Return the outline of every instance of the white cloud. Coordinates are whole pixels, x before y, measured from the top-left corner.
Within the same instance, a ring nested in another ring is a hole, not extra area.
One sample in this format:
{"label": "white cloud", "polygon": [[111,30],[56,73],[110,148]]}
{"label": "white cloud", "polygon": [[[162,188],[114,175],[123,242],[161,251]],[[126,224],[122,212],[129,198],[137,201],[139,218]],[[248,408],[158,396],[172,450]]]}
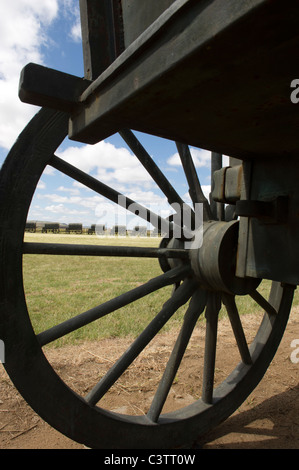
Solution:
{"label": "white cloud", "polygon": [[[157,187],[153,182],[150,176],[137,159],[127,148],[117,148],[109,142],[104,141],[92,146],[84,145],[80,147],[70,147],[63,151],[55,153],[61,158],[85,172],[94,176],[101,181],[119,191],[127,197],[149,209],[153,212],[161,215],[161,210],[168,214],[171,212],[166,197],[157,193],[153,189]],[[81,197],[78,205],[88,207],[93,210],[98,223],[103,223],[107,222],[110,226],[116,223],[138,224],[147,224],[142,219],[98,196],[92,197]],[[66,199],[62,199],[64,196],[56,194],[53,200],[53,195],[46,196],[56,202],[67,203]],[[74,181],[73,186],[81,189],[81,185]],[[71,202],[70,197],[67,202]]]}
{"label": "white cloud", "polygon": [[162,197],[152,191],[146,191],[137,188],[133,191],[128,193],[127,197],[135,201],[145,205],[148,207],[151,206],[161,206],[165,204],[169,205],[168,204],[166,197]]}
{"label": "white cloud", "polygon": [[63,196],[58,194],[52,193],[54,194],[44,194],[42,195],[38,194],[37,198],[41,200],[42,199],[47,199],[55,203],[61,203],[76,204],[80,204],[82,199],[80,196]]}
{"label": "white cloud", "polygon": [[[104,223],[111,227],[117,224],[126,224],[130,227],[137,225],[146,225],[146,221],[142,218],[125,209],[119,205],[112,203],[99,195],[86,196],[84,197],[71,195],[71,188],[59,187],[56,193],[37,194],[36,199],[39,203],[33,205],[30,211],[30,218],[35,218],[41,215],[43,219],[51,219],[51,214],[56,216],[54,217],[61,222],[66,221],[71,216],[81,216],[82,222],[86,224],[97,223]],[[165,198],[158,195],[151,191],[138,190],[127,194],[127,196],[137,202],[151,210],[152,212],[164,217],[168,216],[172,211]],[[36,208],[40,208],[42,201],[47,201],[42,214]],[[64,193],[70,193],[70,195],[64,195],[58,194],[58,190]]]}
{"label": "white cloud", "polygon": [[37,189],[45,189],[46,187],[46,183],[42,181],[39,181],[38,186],[37,184]]}
{"label": "white cloud", "polygon": [[44,210],[50,213],[58,215],[68,215],[66,216],[73,215],[80,216],[89,214],[88,213],[88,211],[78,211],[80,210],[66,208],[63,204],[58,204],[60,205],[54,205],[46,206]]}
{"label": "white cloud", "polygon": [[69,37],[75,42],[81,42],[81,30],[80,15],[79,0],[59,0],[61,8],[61,13],[63,16],[71,25],[69,33]]}
{"label": "white cloud", "polygon": [[61,152],[56,152],[59,157],[86,172],[93,175],[106,184],[112,184],[115,188],[115,183],[120,184],[124,184],[133,183],[139,185],[148,184],[152,182],[151,177],[139,162],[137,158],[133,155],[125,148],[117,148],[109,142],[102,141],[92,146],[86,145],[79,147],[70,147]]}
{"label": "white cloud", "polygon": [[[96,211],[98,206],[106,200],[102,196],[98,195],[87,197],[82,197],[77,195],[65,196],[60,195],[55,193],[49,193],[47,194],[37,194],[37,200],[41,201],[46,200],[50,201],[56,205],[64,205],[64,210],[70,210],[70,206],[74,204],[74,207],[82,207],[87,208],[92,211]],[[68,209],[65,208],[67,204]]]}
{"label": "white cloud", "polygon": [[204,194],[208,201],[209,201],[209,197],[211,190],[211,186],[209,185],[202,185],[202,189]]}
{"label": "white cloud", "polygon": [[94,196],[86,198],[81,198],[80,205],[84,207],[88,208],[94,211],[96,211],[99,205],[104,203],[103,202],[105,201],[103,197],[99,196]]}
{"label": "white cloud", "polygon": [[[207,150],[197,148],[193,148],[191,147],[190,149],[194,164],[197,169],[200,168],[210,168],[211,162],[211,152]],[[170,157],[167,161],[168,164],[172,166],[181,166],[182,164],[178,153],[176,153]],[[228,166],[229,162],[227,155],[223,155],[223,166]]]}
{"label": "white cloud", "polygon": [[[207,167],[211,166],[210,165],[211,157],[211,152],[206,150],[193,148],[190,148],[191,154],[193,158],[194,164],[196,168]],[[181,161],[178,153],[176,153],[170,157],[167,161],[168,164],[172,166],[182,166]]]}
{"label": "white cloud", "polygon": [[44,170],[43,175],[51,176],[56,174],[56,170],[52,167],[48,165],[47,165],[45,169]]}
{"label": "white cloud", "polygon": [[[209,202],[209,197],[211,190],[211,186],[209,185],[201,185],[202,190],[204,195],[207,199]],[[183,198],[186,202],[190,204],[191,203],[191,199],[189,193],[185,193],[183,196]]]}
{"label": "white cloud", "polygon": [[80,42],[82,38],[81,33],[81,25],[80,21],[74,24],[71,30],[71,31],[70,35],[72,39],[76,42]]}
{"label": "white cloud", "polygon": [[[59,16],[66,23],[66,35],[74,41],[80,41],[81,29],[79,18],[79,2],[75,0],[0,0],[1,7],[0,24],[0,148],[9,150],[19,134],[39,108],[19,102],[18,91],[20,73],[23,67],[30,62],[46,65],[43,50],[50,54],[54,44],[57,52],[56,36],[49,37],[49,28]],[[151,178],[135,156],[126,148],[117,148],[109,142],[101,142],[93,146],[71,147],[56,153],[62,158],[97,178],[140,203],[148,206],[152,204],[163,206],[166,198],[156,195],[152,190],[155,186]],[[100,196],[90,192],[78,182],[69,183],[67,179],[60,179],[60,174],[50,166],[47,166],[38,185],[34,201],[29,213],[44,220],[54,213],[60,221],[70,216],[81,215],[83,220],[92,219],[100,215],[112,213],[116,206]],[[55,191],[50,194],[54,179],[57,183]]]}
{"label": "white cloud", "polygon": [[18,135],[36,111],[36,107],[21,103],[18,98],[18,88],[20,72],[24,65],[30,62],[43,63],[43,58],[41,52],[41,47],[47,43],[46,28],[56,17],[58,10],[58,0],[44,0],[42,1],[30,0],[1,1],[0,30],[0,141],[0,146],[6,149],[10,148]]}
{"label": "white cloud", "polygon": [[92,191],[92,190],[88,188],[84,185],[81,183],[77,181],[74,181],[72,185],[73,187],[86,190],[88,191]]}
{"label": "white cloud", "polygon": [[59,15],[63,15],[69,27],[69,36],[72,40],[77,42],[81,40],[79,8],[79,2],[74,0],[1,0],[0,29],[0,147],[6,150],[10,149],[17,137],[39,108],[21,102],[18,97],[18,92],[20,72],[25,65],[32,62],[44,65],[44,58],[42,52],[43,48],[48,48],[55,43],[55,39],[50,38],[47,33],[47,29]]}
{"label": "white cloud", "polygon": [[[0,31],[1,57],[6,58],[9,62],[9,52],[15,52],[21,60],[22,55],[31,56],[32,53],[36,54],[39,50],[41,42],[46,41],[46,37],[44,32],[44,28],[51,23],[56,16],[58,11],[58,0],[44,0],[40,3],[35,0],[15,0],[13,1],[1,1],[1,8],[0,22],[1,26]],[[1,71],[7,73],[7,69]]]}
{"label": "white cloud", "polygon": [[57,188],[57,191],[65,192],[71,194],[73,196],[79,196],[80,194],[80,193],[79,189],[72,188],[61,186]]}

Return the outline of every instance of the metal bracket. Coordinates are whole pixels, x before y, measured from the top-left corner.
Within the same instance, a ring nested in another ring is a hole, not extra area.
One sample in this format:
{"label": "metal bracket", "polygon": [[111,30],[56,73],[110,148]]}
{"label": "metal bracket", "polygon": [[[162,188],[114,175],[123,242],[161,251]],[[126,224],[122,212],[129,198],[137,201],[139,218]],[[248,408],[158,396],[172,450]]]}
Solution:
{"label": "metal bracket", "polygon": [[212,192],[212,197],[214,201],[229,204],[234,204],[240,199],[241,195],[242,186],[243,178],[243,165],[236,165],[232,167],[224,167],[219,170],[214,172],[213,176],[214,180],[214,188]]}
{"label": "metal bracket", "polygon": [[287,222],[288,216],[288,210],[289,200],[288,196],[279,196],[273,200],[269,201],[261,201],[245,200],[237,201],[236,206],[236,216],[245,217],[253,217],[258,219],[264,223],[273,224],[283,224]]}

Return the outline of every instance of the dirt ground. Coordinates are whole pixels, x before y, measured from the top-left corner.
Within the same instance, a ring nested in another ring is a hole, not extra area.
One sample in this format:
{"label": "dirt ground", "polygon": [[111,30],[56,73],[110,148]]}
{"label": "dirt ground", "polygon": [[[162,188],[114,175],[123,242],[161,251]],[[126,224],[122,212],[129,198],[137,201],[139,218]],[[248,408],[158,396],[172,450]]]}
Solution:
{"label": "dirt ground", "polygon": [[[299,346],[299,307],[292,310],[288,325],[278,351],[265,376],[258,386],[237,411],[221,425],[197,440],[196,447],[200,449],[299,449],[299,354],[296,350]],[[82,445],[70,440],[55,430],[36,415],[17,392],[2,366],[0,366],[0,449],[83,449]],[[137,359],[122,379],[114,386],[110,396],[102,406],[121,412],[140,414],[147,408],[152,397],[163,367],[163,358],[167,357],[177,332],[172,331],[161,335],[157,343],[147,347],[142,356]],[[94,343],[88,343],[56,349],[49,349],[46,355],[59,375],[76,391],[85,394],[88,379],[108,369],[112,361],[119,356],[120,350],[125,350],[129,343],[127,339],[112,339]],[[195,400],[200,385],[198,363],[202,356],[197,347],[203,335],[203,327],[199,326],[195,332],[189,349],[171,391],[165,412],[188,404]],[[227,367],[235,353],[234,339],[230,333],[231,328],[227,320],[221,320],[219,328],[219,346],[217,350],[216,381],[221,382],[230,371]],[[242,319],[246,335],[252,334],[256,326],[256,316],[246,314]],[[143,377],[142,372],[146,372],[146,381]],[[297,347],[294,341],[298,339]]]}

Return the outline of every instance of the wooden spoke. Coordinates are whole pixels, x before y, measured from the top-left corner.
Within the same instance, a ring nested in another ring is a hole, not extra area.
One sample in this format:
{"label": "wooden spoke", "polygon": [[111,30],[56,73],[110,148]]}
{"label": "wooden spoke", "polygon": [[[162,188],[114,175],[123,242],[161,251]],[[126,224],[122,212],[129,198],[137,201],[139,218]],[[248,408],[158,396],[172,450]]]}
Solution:
{"label": "wooden spoke", "polygon": [[37,335],[37,338],[41,346],[45,345],[71,332],[123,307],[165,286],[170,285],[184,278],[190,271],[190,267],[186,266],[180,266],[152,279],[146,283],[140,286],[110,300],[100,305],[78,315],[55,326]]}
{"label": "wooden spoke", "polygon": [[218,316],[221,305],[220,297],[218,293],[209,293],[205,315],[206,317],[206,327],[205,350],[204,367],[203,376],[202,399],[205,403],[211,404],[213,399],[213,389],[215,368],[218,322]]}
{"label": "wooden spoke", "polygon": [[164,405],[176,374],[183,358],[191,336],[197,321],[199,317],[204,310],[206,303],[206,291],[197,290],[192,297],[191,301],[184,318],[184,322],[174,347],[155,395],[148,413],[147,414],[148,418],[157,423],[157,421]]}
{"label": "wooden spoke", "polygon": [[[53,167],[58,170],[108,199],[126,209],[150,223],[155,227],[165,233],[170,233],[173,231],[175,224],[153,212],[140,204],[131,199],[126,197],[122,194],[98,180],[70,164],[61,159],[55,155],[53,155],[49,163]],[[185,236],[192,238],[192,234],[187,228],[185,231]],[[181,227],[177,226],[178,233],[180,233]]]}
{"label": "wooden spoke", "polygon": [[227,294],[222,294],[222,300],[226,308],[231,324],[240,354],[243,362],[248,365],[252,364],[252,360],[242,325],[237,307],[234,296]]}
{"label": "wooden spoke", "polygon": [[169,203],[169,204],[178,203],[183,206],[184,202],[160,169],[153,160],[137,138],[130,129],[125,129],[119,132],[120,135],[127,144],[138,159],[167,198]]}
{"label": "wooden spoke", "polygon": [[149,343],[177,310],[180,307],[185,304],[192,295],[196,288],[196,283],[192,280],[187,279],[183,283],[174,293],[170,299],[165,303],[162,309],[152,321],[106,374],[91,391],[86,397],[86,401],[91,405],[96,405],[98,402],[118,379],[141,352]]}
{"label": "wooden spoke", "polygon": [[203,203],[203,220],[212,220],[212,213],[208,201],[204,195],[195,167],[190,150],[188,145],[176,142],[177,149],[181,160],[184,171],[189,187],[189,193],[194,206],[194,208],[196,203]]}
{"label": "wooden spoke", "polygon": [[165,257],[168,258],[188,259],[188,251],[184,249],[153,248],[147,247],[114,246],[86,245],[70,244],[48,243],[33,243],[25,242],[23,245],[23,254],[63,255],[85,256],[134,257],[157,258]]}
{"label": "wooden spoke", "polygon": [[256,290],[251,293],[250,294],[250,295],[270,316],[275,316],[277,315],[277,311],[257,290]]}
{"label": "wooden spoke", "polygon": [[173,209],[180,213],[180,218],[185,213],[184,221],[186,226],[191,229],[191,226],[194,225],[195,215],[193,210],[183,200],[153,160],[130,129],[125,129],[119,132],[119,133],[138,159],[167,198],[169,204],[173,205]]}

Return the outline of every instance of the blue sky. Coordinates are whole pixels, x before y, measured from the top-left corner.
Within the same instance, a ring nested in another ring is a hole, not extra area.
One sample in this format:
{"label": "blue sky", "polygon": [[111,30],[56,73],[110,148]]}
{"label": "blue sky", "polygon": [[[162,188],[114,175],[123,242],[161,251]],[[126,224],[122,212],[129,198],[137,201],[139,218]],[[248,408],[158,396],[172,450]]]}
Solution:
{"label": "blue sky", "polygon": [[[18,100],[18,83],[21,70],[26,63],[33,62],[79,76],[84,76],[79,15],[79,0],[0,0],[0,166],[18,135],[39,108],[22,103]],[[108,139],[93,146],[89,146],[66,140],[56,154],[134,200],[142,204],[163,216],[167,216],[172,211],[163,195],[117,133]],[[86,226],[95,223],[104,223],[110,227],[116,223],[145,224],[137,218],[133,220],[120,211],[116,212],[113,204],[57,171],[47,167],[40,180],[29,211],[28,219],[70,223],[79,222]],[[174,143],[163,139],[136,133],[144,146],[186,202],[190,202],[186,180],[182,171]],[[192,149],[193,156],[204,191],[208,194],[210,185],[209,152],[199,149]]]}

